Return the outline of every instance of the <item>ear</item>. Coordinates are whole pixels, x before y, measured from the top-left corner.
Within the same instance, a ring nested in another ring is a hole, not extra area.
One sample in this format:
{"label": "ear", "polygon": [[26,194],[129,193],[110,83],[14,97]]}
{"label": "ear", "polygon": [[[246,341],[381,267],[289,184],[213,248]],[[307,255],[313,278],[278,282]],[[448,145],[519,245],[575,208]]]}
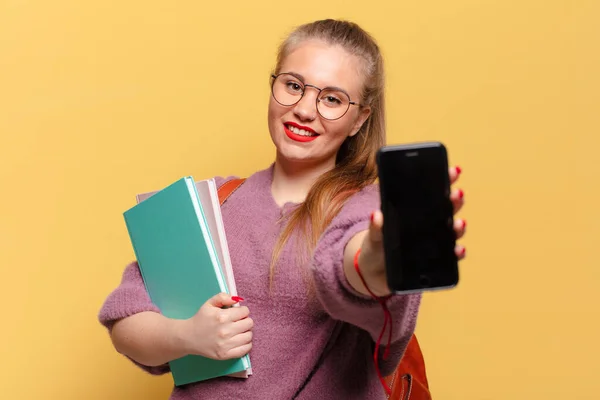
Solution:
{"label": "ear", "polygon": [[371,114],[371,110],[370,106],[366,106],[361,109],[361,110],[357,118],[349,136],[350,137],[351,137],[357,134],[362,126]]}

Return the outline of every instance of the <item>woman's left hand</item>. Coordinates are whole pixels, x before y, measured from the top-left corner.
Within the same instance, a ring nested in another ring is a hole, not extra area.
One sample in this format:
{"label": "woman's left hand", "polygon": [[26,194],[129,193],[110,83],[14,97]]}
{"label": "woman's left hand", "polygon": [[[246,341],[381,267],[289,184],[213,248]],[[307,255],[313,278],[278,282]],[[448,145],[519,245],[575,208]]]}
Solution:
{"label": "woman's left hand", "polygon": [[[383,223],[383,216],[382,211],[378,210],[372,213],[370,227],[362,241],[361,250],[358,261],[361,273],[372,292],[380,297],[391,293],[387,285],[385,266],[382,229]],[[464,206],[464,192],[460,189],[452,189],[450,197],[453,204],[453,214],[455,214]],[[464,236],[466,229],[466,220],[454,218],[454,229],[457,240]],[[457,181],[461,172],[459,167],[449,168],[449,174],[451,185]],[[466,248],[458,243],[454,249],[460,261],[466,256]]]}

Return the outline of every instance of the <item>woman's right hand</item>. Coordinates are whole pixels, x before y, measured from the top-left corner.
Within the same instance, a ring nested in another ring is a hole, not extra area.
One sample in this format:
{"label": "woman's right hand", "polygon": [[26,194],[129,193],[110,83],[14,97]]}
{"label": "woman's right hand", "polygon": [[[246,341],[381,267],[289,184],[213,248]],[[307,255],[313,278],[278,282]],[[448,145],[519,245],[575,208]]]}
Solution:
{"label": "woman's right hand", "polygon": [[222,360],[238,358],[248,354],[252,347],[252,338],[253,320],[249,317],[249,310],[246,306],[230,307],[237,303],[236,299],[226,293],[219,293],[208,300],[198,311],[194,316],[186,320],[184,326],[184,338],[188,353],[202,356],[213,359]]}

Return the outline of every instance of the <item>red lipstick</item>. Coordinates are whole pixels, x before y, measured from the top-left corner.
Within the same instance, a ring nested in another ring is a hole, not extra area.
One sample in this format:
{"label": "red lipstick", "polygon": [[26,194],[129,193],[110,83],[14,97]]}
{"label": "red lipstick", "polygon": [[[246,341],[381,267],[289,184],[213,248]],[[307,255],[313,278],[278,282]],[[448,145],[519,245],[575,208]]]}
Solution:
{"label": "red lipstick", "polygon": [[[293,122],[285,122],[284,125],[284,130],[287,136],[291,139],[295,141],[302,142],[309,142],[315,140],[318,136],[314,130],[308,127],[297,124]],[[310,132],[314,136],[305,136],[296,134],[287,128],[290,126]]]}

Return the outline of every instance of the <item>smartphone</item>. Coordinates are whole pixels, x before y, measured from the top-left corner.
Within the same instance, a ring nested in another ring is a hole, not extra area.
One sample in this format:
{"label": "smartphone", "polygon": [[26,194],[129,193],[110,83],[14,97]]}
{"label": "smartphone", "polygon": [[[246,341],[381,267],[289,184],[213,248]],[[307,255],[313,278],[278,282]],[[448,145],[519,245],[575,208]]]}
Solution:
{"label": "smartphone", "polygon": [[377,159],[381,201],[381,210],[384,216],[383,229],[383,242],[388,286],[394,293],[408,293],[453,288],[459,283],[458,258],[455,252],[456,236],[454,229],[453,207],[450,197],[450,187],[447,152],[445,146],[439,142],[424,142],[404,145],[384,146],[377,151]]}

